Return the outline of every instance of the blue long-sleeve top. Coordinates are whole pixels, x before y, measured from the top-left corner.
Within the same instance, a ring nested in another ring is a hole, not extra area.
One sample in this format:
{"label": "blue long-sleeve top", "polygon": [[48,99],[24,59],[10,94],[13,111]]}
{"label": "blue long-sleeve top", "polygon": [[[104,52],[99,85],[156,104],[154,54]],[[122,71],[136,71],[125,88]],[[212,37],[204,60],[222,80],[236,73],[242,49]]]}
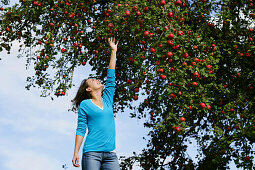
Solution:
{"label": "blue long-sleeve top", "polygon": [[107,76],[105,88],[103,92],[102,98],[103,102],[103,109],[93,103],[91,99],[86,99],[81,102],[78,111],[78,120],[76,132],[76,135],[84,136],[86,132],[86,128],[88,127],[88,132],[84,144],[83,149],[83,153],[91,151],[100,151],[109,152],[115,149],[115,123],[113,111],[113,99],[115,88],[115,69],[110,69],[108,68],[107,72]]}

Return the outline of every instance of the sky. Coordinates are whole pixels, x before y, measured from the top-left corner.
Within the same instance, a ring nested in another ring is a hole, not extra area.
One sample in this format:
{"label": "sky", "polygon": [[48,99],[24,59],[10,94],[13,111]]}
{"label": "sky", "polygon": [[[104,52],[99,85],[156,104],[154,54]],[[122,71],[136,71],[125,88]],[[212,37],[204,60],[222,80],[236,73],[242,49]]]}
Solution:
{"label": "sky", "polygon": [[[18,53],[18,47],[19,43],[15,42],[12,47],[11,54],[9,54],[5,51],[0,52],[1,59],[0,64],[1,81],[0,86],[0,141],[0,170],[52,170],[63,169],[62,165],[66,164],[67,170],[77,170],[82,168],[77,168],[72,165],[72,161],[75,142],[75,136],[77,124],[77,114],[68,111],[71,107],[71,100],[75,95],[81,81],[85,78],[89,77],[89,74],[96,73],[91,68],[89,64],[77,68],[74,73],[74,81],[75,86],[67,92],[66,96],[57,98],[52,101],[49,97],[45,98],[40,97],[41,89],[33,88],[29,91],[25,89],[27,77],[34,75],[34,68],[25,69],[26,57],[17,58]],[[144,127],[143,124],[147,118],[142,120],[129,117],[131,110],[127,109],[123,112],[118,112],[115,117],[116,133],[116,153],[118,157],[123,156],[132,156],[134,151],[139,154],[146,146],[148,141],[142,138],[148,139],[147,135],[150,129]],[[195,158],[196,152],[196,145],[194,141],[192,144],[188,144],[188,148],[187,152],[194,161],[198,160]],[[82,149],[85,139],[81,146],[79,154],[81,159],[82,154]],[[237,169],[232,162],[231,169]],[[142,169],[136,166],[132,166],[136,170]],[[144,100],[140,97],[136,103]],[[11,1],[13,4],[15,1]]]}

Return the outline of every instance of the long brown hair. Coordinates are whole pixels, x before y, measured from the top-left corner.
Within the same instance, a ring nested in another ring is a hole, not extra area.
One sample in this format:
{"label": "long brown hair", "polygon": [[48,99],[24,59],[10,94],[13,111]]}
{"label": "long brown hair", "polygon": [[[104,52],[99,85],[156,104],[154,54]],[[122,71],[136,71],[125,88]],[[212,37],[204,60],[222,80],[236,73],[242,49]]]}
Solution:
{"label": "long brown hair", "polygon": [[75,107],[76,110],[78,110],[80,104],[83,100],[87,99],[91,99],[92,97],[92,96],[88,91],[87,93],[86,88],[90,87],[89,86],[87,82],[85,82],[89,79],[84,79],[81,83],[81,84],[76,94],[76,95],[72,101],[71,99],[71,101]]}

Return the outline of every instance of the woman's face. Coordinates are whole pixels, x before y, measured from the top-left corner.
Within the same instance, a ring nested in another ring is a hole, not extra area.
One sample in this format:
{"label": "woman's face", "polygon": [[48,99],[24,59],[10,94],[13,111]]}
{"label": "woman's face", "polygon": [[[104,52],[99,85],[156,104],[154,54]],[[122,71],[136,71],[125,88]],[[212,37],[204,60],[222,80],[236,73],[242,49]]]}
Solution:
{"label": "woman's face", "polygon": [[87,82],[89,86],[89,88],[93,89],[94,90],[101,89],[99,88],[103,89],[104,85],[102,84],[101,84],[100,80],[92,79],[88,79]]}

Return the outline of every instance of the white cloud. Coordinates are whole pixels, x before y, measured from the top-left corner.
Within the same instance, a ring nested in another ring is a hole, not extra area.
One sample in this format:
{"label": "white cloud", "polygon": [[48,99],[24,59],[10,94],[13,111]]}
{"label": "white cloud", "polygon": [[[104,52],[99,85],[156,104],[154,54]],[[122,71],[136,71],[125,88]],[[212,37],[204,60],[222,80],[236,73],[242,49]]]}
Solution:
{"label": "white cloud", "polygon": [[61,167],[61,163],[52,156],[50,155],[46,155],[43,153],[38,153],[37,151],[29,150],[25,150],[19,147],[13,148],[6,147],[1,145],[0,150],[1,150],[0,155],[3,159],[4,157],[3,164],[4,168],[5,168],[9,170],[45,170],[45,169],[49,170],[53,170],[60,169]]}

